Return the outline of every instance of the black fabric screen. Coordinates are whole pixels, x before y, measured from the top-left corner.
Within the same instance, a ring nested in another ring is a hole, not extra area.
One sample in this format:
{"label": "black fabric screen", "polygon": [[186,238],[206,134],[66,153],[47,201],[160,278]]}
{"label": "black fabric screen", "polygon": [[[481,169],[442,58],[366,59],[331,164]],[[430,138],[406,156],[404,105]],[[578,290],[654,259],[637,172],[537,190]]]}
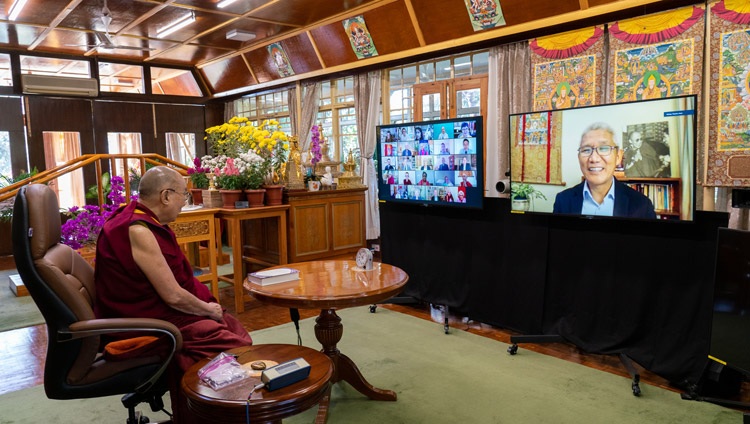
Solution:
{"label": "black fabric screen", "polygon": [[474,211],[380,203],[382,261],[403,268],[411,277],[404,294],[432,303],[446,304],[476,320],[529,334],[558,334],[586,351],[594,353],[625,353],[642,366],[680,385],[697,382],[706,363],[711,322],[713,281],[717,228],[727,226],[727,213],[697,211],[694,222],[635,221],[616,219],[592,219],[535,214],[511,214],[509,200],[488,198],[483,209]]}

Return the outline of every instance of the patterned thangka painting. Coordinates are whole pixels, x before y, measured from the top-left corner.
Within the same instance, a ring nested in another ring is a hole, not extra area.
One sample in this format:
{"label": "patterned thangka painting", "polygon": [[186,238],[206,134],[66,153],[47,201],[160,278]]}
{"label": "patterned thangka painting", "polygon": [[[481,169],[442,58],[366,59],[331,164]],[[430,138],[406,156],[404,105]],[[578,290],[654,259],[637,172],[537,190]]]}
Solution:
{"label": "patterned thangka painting", "polygon": [[533,75],[533,111],[562,109],[594,105],[599,103],[601,97],[600,86],[597,75],[602,75],[602,59],[604,44],[603,27],[592,27],[581,30],[535,39],[530,42]]}
{"label": "patterned thangka painting", "polygon": [[[645,100],[701,93],[702,89],[706,13],[702,5],[686,7],[613,23],[609,27],[609,62],[607,71],[609,84],[606,102],[610,103]],[[696,151],[702,152],[706,143],[703,131],[697,130]],[[699,154],[696,159],[698,170],[703,169],[705,157]],[[704,117],[699,110],[696,118],[697,128],[702,128]],[[696,171],[696,179],[700,184],[703,174]]]}
{"label": "patterned thangka painting", "polygon": [[704,10],[700,7],[688,7],[618,22],[610,26],[610,60],[611,102],[622,102],[662,98],[689,94],[700,93],[700,78],[702,73],[704,26]]}
{"label": "patterned thangka painting", "polygon": [[557,113],[542,112],[519,115],[512,119],[510,124],[511,138],[514,142],[510,149],[514,149],[510,156],[512,160],[511,167],[511,175],[520,176],[520,182],[554,184],[561,185],[561,114]]}
{"label": "patterned thangka painting", "polygon": [[663,98],[692,93],[694,53],[695,49],[694,40],[690,39],[684,39],[670,42],[629,49],[620,50],[615,53],[615,66],[614,97],[616,102],[622,102]]}
{"label": "patterned thangka painting", "polygon": [[711,75],[709,107],[709,129],[708,158],[706,166],[706,185],[717,186],[750,187],[750,130],[749,126],[750,114],[750,14],[746,3],[744,8],[740,3],[721,1],[711,5],[711,30],[715,34],[711,39],[710,48],[713,56],[722,60],[711,60]]}
{"label": "patterned thangka painting", "polygon": [[719,151],[742,149],[750,149],[750,114],[747,110],[750,106],[750,30],[741,30],[721,34],[721,65],[719,77],[719,110],[718,121],[719,135],[717,139]]}

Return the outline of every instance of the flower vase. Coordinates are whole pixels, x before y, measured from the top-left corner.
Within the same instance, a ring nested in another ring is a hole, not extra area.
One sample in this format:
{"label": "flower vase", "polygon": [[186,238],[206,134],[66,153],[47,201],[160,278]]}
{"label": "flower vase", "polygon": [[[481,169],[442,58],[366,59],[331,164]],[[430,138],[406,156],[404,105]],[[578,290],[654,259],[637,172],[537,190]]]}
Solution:
{"label": "flower vase", "polygon": [[282,205],[283,190],[284,186],[282,185],[264,185],[263,187],[266,189],[265,200],[266,205],[269,206]]}
{"label": "flower vase", "polygon": [[308,186],[308,190],[311,191],[319,191],[321,186],[321,185],[320,181],[314,180],[310,180],[307,182]]}
{"label": "flower vase", "polygon": [[193,188],[194,189],[190,189],[191,197],[192,197],[193,205],[202,205],[203,203],[203,198],[202,193],[203,189],[199,189]]}
{"label": "flower vase", "polygon": [[222,200],[223,205],[222,207],[226,209],[236,209],[235,202],[242,200],[243,190],[225,190],[221,189],[220,192]]}
{"label": "flower vase", "polygon": [[265,189],[247,189],[244,191],[248,201],[249,207],[253,208],[254,207],[260,207],[264,206],[264,199],[266,191]]}

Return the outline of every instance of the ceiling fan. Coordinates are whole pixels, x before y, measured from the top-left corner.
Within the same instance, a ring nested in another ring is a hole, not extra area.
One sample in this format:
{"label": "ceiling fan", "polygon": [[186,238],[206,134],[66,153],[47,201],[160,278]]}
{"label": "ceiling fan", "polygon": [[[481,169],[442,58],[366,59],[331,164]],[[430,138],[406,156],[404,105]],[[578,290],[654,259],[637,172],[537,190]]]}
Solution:
{"label": "ceiling fan", "polygon": [[104,32],[94,31],[94,34],[98,40],[97,44],[75,45],[76,46],[80,46],[99,49],[107,49],[111,50],[118,49],[131,50],[148,51],[157,50],[153,48],[132,46],[126,45],[120,45],[115,42],[114,36],[109,33],[109,26],[112,21],[112,17],[111,12],[107,6],[107,0],[104,0],[104,4],[103,6],[101,20],[104,26]]}

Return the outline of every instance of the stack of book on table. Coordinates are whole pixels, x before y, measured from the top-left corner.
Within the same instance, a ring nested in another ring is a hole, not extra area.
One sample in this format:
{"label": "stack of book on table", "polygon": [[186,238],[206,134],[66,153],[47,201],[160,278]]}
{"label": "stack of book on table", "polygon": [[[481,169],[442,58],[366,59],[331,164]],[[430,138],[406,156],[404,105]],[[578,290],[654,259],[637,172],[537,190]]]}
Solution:
{"label": "stack of book on table", "polygon": [[276,269],[259,271],[248,274],[248,280],[253,283],[261,285],[266,285],[287,282],[297,280],[299,279],[299,271],[291,268],[278,268]]}

